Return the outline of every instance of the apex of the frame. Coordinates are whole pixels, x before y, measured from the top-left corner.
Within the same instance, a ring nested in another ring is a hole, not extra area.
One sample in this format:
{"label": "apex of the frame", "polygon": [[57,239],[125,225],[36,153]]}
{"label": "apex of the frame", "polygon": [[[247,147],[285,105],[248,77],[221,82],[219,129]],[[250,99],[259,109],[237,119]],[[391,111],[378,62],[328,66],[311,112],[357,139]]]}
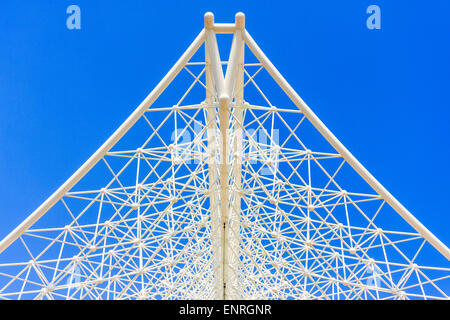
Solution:
{"label": "apex of the frame", "polygon": [[205,29],[213,29],[214,25],[214,14],[211,12],[206,12],[204,16],[204,25]]}
{"label": "apex of the frame", "polygon": [[236,29],[241,30],[243,30],[245,27],[245,14],[242,12],[238,12],[235,16],[235,25]]}
{"label": "apex of the frame", "polygon": [[204,15],[204,25],[205,29],[209,30],[213,30],[217,33],[232,33],[237,30],[244,30],[245,26],[245,14],[241,12],[236,13],[235,18],[235,23],[215,23],[214,18],[214,14],[211,12],[206,12]]}

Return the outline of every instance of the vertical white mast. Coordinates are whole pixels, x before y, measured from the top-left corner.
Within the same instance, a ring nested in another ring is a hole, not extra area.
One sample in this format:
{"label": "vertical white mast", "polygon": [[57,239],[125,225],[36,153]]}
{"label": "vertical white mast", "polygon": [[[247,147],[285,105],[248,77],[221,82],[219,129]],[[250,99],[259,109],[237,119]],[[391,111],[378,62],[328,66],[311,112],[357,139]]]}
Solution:
{"label": "vertical white mast", "polygon": [[226,295],[227,299],[239,299],[241,296],[239,290],[239,281],[237,277],[239,264],[240,221],[241,207],[241,190],[242,168],[242,148],[243,130],[242,126],[243,120],[244,90],[244,73],[245,47],[242,41],[242,31],[245,27],[245,16],[241,13],[236,14],[236,30],[233,43],[235,50],[231,53],[237,55],[237,57],[230,56],[230,63],[234,64],[236,78],[235,82],[233,95],[234,99],[234,109],[232,119],[232,124],[233,132],[229,135],[233,137],[232,145],[231,168],[231,178],[230,183],[231,201],[230,208],[229,227],[227,231],[227,241],[228,251],[227,256],[228,260],[227,267],[227,277]]}
{"label": "vertical white mast", "polygon": [[[211,61],[208,48],[210,44],[207,36],[205,42],[206,96],[207,136],[208,168],[209,194],[211,221],[211,237],[213,256],[214,282],[214,286],[216,293],[216,299],[222,299],[224,294],[223,285],[222,240],[223,229],[220,222],[220,218],[218,190],[218,186],[217,155],[216,141],[217,133],[215,98],[215,91],[211,69]],[[205,14],[205,30],[212,30],[214,26],[214,18],[212,14]]]}
{"label": "vertical white mast", "polygon": [[[218,109],[219,122],[219,188],[217,192],[215,180],[216,170],[215,165],[209,165],[210,197],[211,208],[213,252],[215,262],[221,260],[222,267],[216,265],[216,291],[219,298],[226,299],[236,298],[233,287],[236,277],[237,252],[239,241],[239,222],[240,200],[239,194],[241,174],[240,159],[231,160],[231,155],[240,153],[242,138],[239,134],[237,121],[242,118],[242,109],[234,113],[237,118],[231,118],[231,106],[233,102],[242,105],[243,99],[243,53],[244,49],[243,36],[245,17],[243,13],[238,13],[233,27],[234,31],[233,41],[227,66],[227,70],[224,78],[217,42],[213,13],[205,13],[206,45],[207,85],[207,103],[212,100],[210,92],[214,82],[219,104]],[[231,142],[230,117],[234,123],[235,136],[233,146]],[[208,152],[214,152],[215,142],[208,140]],[[218,288],[217,280],[221,278],[222,288]],[[217,221],[220,221],[221,230],[217,229]],[[220,207],[216,206],[218,197],[220,201]],[[220,243],[216,242],[220,237]],[[209,134],[208,138],[214,136]]]}

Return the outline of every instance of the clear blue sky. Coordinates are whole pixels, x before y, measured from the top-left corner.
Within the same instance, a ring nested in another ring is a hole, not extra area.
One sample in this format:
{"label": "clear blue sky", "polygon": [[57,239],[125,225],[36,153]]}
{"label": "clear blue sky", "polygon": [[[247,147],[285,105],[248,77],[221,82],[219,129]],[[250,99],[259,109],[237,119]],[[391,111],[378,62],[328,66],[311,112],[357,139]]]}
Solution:
{"label": "clear blue sky", "polygon": [[[49,0],[43,1],[1,1],[0,9],[0,239],[24,219],[75,171],[117,128],[166,73],[203,26],[203,12],[214,11],[217,22],[233,22],[236,11],[243,11],[247,17],[247,29],[279,70],[322,120],[359,160],[420,220],[446,244],[450,246],[448,193],[450,144],[450,99],[448,94],[450,71],[450,2],[446,0],[425,1],[385,0],[323,1],[220,1],[141,1]],[[366,8],[371,4],[380,5],[382,15],[381,30],[367,30],[366,25]],[[81,30],[67,30],[66,25],[66,7],[75,3],[81,7]]]}

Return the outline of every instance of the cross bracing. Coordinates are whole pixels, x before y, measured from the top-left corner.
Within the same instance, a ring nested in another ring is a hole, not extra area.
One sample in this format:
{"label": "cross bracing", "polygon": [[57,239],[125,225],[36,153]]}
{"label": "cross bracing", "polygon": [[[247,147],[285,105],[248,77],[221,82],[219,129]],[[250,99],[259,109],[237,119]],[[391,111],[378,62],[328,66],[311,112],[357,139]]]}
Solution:
{"label": "cross bracing", "polygon": [[[270,62],[245,29],[243,14],[238,14],[234,24],[215,24],[211,14],[205,14],[205,27],[169,73],[122,125],[76,173],[18,227],[0,243],[0,299],[367,299],[448,299],[450,267],[448,263],[449,250],[391,195],[343,146],[300,98]],[[216,35],[233,37],[229,60],[222,60]]]}

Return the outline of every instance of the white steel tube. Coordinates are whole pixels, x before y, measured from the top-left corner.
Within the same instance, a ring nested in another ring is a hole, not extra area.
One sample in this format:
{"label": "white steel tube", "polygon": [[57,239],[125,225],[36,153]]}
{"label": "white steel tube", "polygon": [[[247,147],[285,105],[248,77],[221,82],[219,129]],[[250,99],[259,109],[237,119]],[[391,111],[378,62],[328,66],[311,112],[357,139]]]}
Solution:
{"label": "white steel tube", "polygon": [[247,31],[244,29],[244,41],[252,52],[281,88],[303,113],[306,117],[325,138],[343,157],[350,165],[391,207],[421,235],[443,255],[450,261],[450,249],[444,244],[435,236],[422,224],[396,199],[389,193],[345,147],[313,112],[289,84],[274,66],[259,47]]}
{"label": "white steel tube", "polygon": [[0,242],[0,253],[4,251],[7,247],[25,232],[38,220],[78,182],[114,145],[136,122],[146,110],[150,107],[176,76],[199,48],[202,44],[205,38],[205,30],[203,29],[181,57],[160,82],[145,99],[126,120],[99,149],[57,190],[15,229]]}
{"label": "white steel tube", "polygon": [[232,34],[234,33],[236,28],[235,25],[236,24],[228,23],[215,23],[214,26],[214,31],[218,34]]}
{"label": "white steel tube", "polygon": [[207,40],[206,44],[209,55],[210,63],[210,67],[213,79],[217,90],[220,96],[224,91],[224,77],[219,53],[218,48],[216,37],[214,30],[207,30]]}
{"label": "white steel tube", "polygon": [[[218,187],[219,177],[217,169],[217,148],[216,135],[218,130],[216,120],[216,108],[212,108],[208,107],[206,111],[207,121],[207,140],[208,162],[209,192],[211,224],[211,239],[213,260],[214,276],[215,297],[219,300],[223,299],[224,291],[223,281],[222,242],[223,227],[222,226],[219,205],[219,192]],[[211,61],[209,51],[209,40],[206,36],[205,43],[205,65],[206,69],[205,73],[206,83],[206,98],[205,102],[207,106],[213,106],[215,95],[215,91],[211,67]],[[214,24],[214,17],[212,13],[205,13],[205,29],[210,29]]]}
{"label": "white steel tube", "polygon": [[228,299],[227,294],[229,287],[228,281],[229,267],[229,263],[228,259],[229,255],[229,241],[228,237],[229,233],[229,177],[229,160],[228,162],[229,148],[228,144],[230,140],[228,136],[229,130],[229,110],[230,100],[227,95],[222,95],[219,99],[219,124],[221,148],[220,149],[220,201],[221,223],[223,227],[222,236],[222,255],[223,285],[224,289],[223,296],[223,300]]}
{"label": "white steel tube", "polygon": [[241,44],[239,47],[239,56],[237,59],[237,67],[235,84],[234,89],[234,95],[235,106],[232,119],[234,136],[233,145],[233,154],[231,158],[231,172],[232,176],[230,185],[232,192],[232,198],[230,208],[230,213],[228,233],[228,261],[230,268],[227,281],[226,294],[227,299],[237,299],[241,298],[241,293],[237,270],[239,269],[240,259],[240,227],[241,205],[242,172],[243,134],[243,128],[240,127],[243,122],[244,86],[244,73],[245,47],[242,40],[242,32],[239,30],[239,35]]}
{"label": "white steel tube", "polygon": [[[243,112],[242,108],[235,108],[234,113],[236,119],[232,118],[233,130],[226,123],[227,133],[227,146],[230,150],[229,153],[225,153],[228,159],[232,152],[231,161],[231,178],[225,177],[223,182],[227,182],[226,187],[228,191],[229,203],[226,208],[227,212],[226,220],[224,219],[225,232],[224,253],[224,280],[225,288],[224,299],[231,300],[239,298],[238,290],[239,286],[237,273],[239,258],[240,209],[241,170],[241,158],[234,155],[242,153],[242,130],[238,127],[237,122],[242,123]],[[240,12],[236,14],[235,21],[236,28],[234,35],[225,77],[225,95],[229,97],[231,102],[234,98],[235,105],[243,105],[243,85],[244,73],[243,69],[244,59],[244,46],[242,34],[245,24],[245,15]],[[228,120],[231,111],[231,107],[228,103],[228,114],[221,114]],[[234,131],[234,140],[232,146],[230,137],[232,130]],[[225,167],[228,171],[229,166]]]}
{"label": "white steel tube", "polygon": [[227,65],[227,69],[225,77],[224,91],[227,96],[232,97],[232,92],[235,86],[236,78],[236,74],[238,69],[240,56],[242,51],[243,42],[241,30],[236,30],[233,37],[232,48],[231,48],[229,60]]}

